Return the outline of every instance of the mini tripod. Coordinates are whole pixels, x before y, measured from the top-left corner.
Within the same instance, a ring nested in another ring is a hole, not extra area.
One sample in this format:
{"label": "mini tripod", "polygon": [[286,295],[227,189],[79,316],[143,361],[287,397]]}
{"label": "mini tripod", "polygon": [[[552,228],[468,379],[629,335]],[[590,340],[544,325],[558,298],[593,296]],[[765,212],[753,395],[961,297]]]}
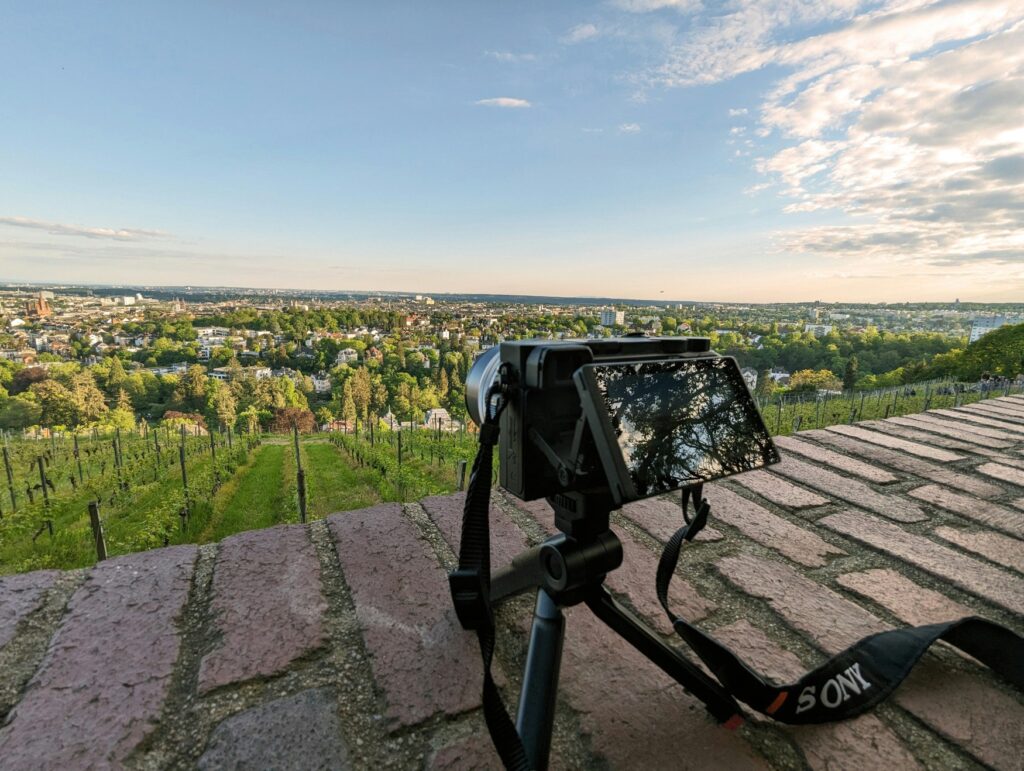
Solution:
{"label": "mini tripod", "polygon": [[584,603],[595,615],[702,702],[714,718],[723,723],[742,714],[735,700],[715,681],[659,638],[652,630],[612,597],[603,583],[605,576],[623,563],[622,544],[609,527],[609,514],[614,507],[607,494],[567,493],[547,499],[555,510],[555,523],[561,533],[515,557],[510,565],[495,572],[491,580],[491,602],[496,603],[534,588],[538,592],[516,722],[517,729],[531,768],[546,770],[552,733],[565,626],[562,608]]}

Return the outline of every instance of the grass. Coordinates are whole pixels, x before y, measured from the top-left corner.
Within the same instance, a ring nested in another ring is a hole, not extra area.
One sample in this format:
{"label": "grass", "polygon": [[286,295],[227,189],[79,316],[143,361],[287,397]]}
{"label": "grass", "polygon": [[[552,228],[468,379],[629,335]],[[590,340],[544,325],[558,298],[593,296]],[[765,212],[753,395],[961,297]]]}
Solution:
{"label": "grass", "polygon": [[226,484],[219,490],[213,501],[213,511],[206,527],[197,540],[201,543],[215,541],[238,532],[271,526],[282,521],[288,509],[285,486],[283,480],[286,449],[283,445],[265,445],[257,450],[247,464]]}
{"label": "grass", "polygon": [[382,499],[377,488],[376,474],[372,470],[353,466],[334,445],[323,443],[311,443],[303,445],[307,487],[308,519],[321,519],[331,513],[368,507],[380,503]]}

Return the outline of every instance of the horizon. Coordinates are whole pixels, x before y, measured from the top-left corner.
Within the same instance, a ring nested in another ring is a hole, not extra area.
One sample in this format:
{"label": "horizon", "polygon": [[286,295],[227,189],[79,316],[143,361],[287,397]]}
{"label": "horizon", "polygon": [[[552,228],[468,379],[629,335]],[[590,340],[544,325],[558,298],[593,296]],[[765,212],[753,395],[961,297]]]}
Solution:
{"label": "horizon", "polygon": [[[1024,9],[1006,0],[844,0],[813,7],[791,0],[733,0],[708,7],[693,0],[607,0],[597,3],[527,3],[502,8],[455,1],[428,7],[251,4],[244,11],[198,5],[115,4],[91,9],[68,2],[12,12],[0,35],[0,63],[20,75],[0,84],[0,140],[10,151],[0,195],[0,271],[12,281],[232,288],[596,298],[655,298],[648,302],[797,303],[824,296],[834,303],[1007,303],[1024,295]],[[414,292],[384,288],[420,284]]]}
{"label": "horizon", "polygon": [[851,300],[844,301],[816,299],[748,301],[728,301],[716,299],[678,299],[577,295],[496,293],[478,292],[429,292],[424,290],[343,288],[339,289],[317,289],[309,287],[280,287],[204,284],[101,283],[40,281],[12,281],[0,279],[0,290],[45,287],[59,287],[73,289],[144,290],[148,289],[163,292],[170,290],[201,291],[216,290],[299,294],[308,293],[315,295],[341,294],[374,296],[450,298],[455,297],[478,298],[513,298],[550,301],[595,301],[602,305],[608,303],[662,305],[735,305],[740,306],[803,305],[847,305],[851,306],[892,305],[1018,305],[1024,307],[1024,300],[981,302],[956,298],[952,300],[941,299],[910,301],[906,300],[892,301]]}

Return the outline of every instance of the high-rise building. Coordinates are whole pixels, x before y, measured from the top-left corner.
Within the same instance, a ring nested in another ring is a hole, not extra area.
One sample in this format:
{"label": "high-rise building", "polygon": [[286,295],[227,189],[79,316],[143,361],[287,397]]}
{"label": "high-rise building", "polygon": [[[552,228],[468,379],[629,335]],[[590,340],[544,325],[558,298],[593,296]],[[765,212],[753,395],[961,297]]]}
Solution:
{"label": "high-rise building", "polygon": [[978,318],[973,321],[969,339],[970,344],[974,342],[986,334],[1007,324],[1008,322],[1006,318],[1002,316]]}
{"label": "high-rise building", "polygon": [[601,311],[601,325],[607,327],[624,325],[625,315],[624,311],[620,311],[613,309],[605,309]]}

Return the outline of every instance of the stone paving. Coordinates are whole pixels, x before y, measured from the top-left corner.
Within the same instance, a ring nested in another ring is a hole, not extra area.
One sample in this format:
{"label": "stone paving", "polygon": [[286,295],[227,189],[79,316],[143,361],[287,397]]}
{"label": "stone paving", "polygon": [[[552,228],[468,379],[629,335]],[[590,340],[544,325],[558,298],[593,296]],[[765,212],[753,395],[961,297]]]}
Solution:
{"label": "stone paving", "polygon": [[[498,767],[481,716],[479,656],[474,636],[457,627],[444,578],[458,543],[462,498],[458,495],[331,515],[327,521],[241,533],[209,547],[181,546],[118,557],[79,572],[46,571],[0,578],[0,768],[406,768],[461,769]],[[688,550],[671,598],[676,610],[722,639],[766,675],[785,682],[866,634],[904,624],[922,624],[974,613],[1024,631],[1024,397],[1006,397],[958,409],[806,432],[779,441],[783,463],[708,486],[712,524]],[[582,608],[571,608],[568,621],[552,767],[595,768],[1024,768],[1024,696],[951,647],[937,645],[891,699],[868,715],[839,724],[788,728],[754,716],[735,732],[714,725],[698,703]],[[627,561],[607,579],[610,589],[670,640],[671,631],[654,596],[654,573],[660,546],[681,522],[677,498],[640,501],[612,515]],[[552,533],[551,511],[544,502],[523,503],[498,493],[492,503],[493,560],[497,565]],[[500,608],[496,677],[511,705],[518,689],[533,601],[524,596]]]}

